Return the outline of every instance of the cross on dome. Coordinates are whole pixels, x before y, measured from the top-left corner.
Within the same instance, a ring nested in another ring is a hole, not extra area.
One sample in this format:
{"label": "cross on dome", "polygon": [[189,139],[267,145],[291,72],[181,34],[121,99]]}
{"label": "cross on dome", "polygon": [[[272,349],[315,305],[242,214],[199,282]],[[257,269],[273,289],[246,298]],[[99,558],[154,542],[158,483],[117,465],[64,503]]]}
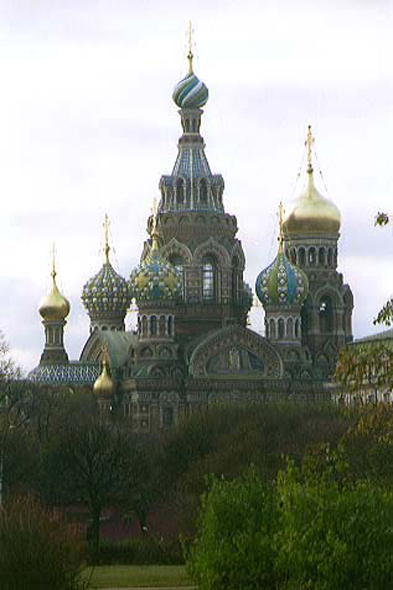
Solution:
{"label": "cross on dome", "polygon": [[314,137],[313,137],[311,129],[311,125],[309,124],[308,126],[307,135],[306,139],[305,144],[307,151],[307,164],[308,162],[307,170],[308,174],[313,172],[312,159],[312,147],[315,141]]}

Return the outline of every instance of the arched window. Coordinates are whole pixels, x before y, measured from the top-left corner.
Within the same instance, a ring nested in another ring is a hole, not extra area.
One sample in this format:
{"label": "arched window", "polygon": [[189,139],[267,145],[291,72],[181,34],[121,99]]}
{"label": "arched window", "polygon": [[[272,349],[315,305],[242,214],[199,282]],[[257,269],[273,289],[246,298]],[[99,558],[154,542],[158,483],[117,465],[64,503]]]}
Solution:
{"label": "arched window", "polygon": [[293,336],[293,322],[292,318],[288,318],[287,323],[287,336],[290,338],[294,337]]}
{"label": "arched window", "polygon": [[169,260],[170,262],[175,268],[180,276],[181,280],[181,282],[182,294],[184,291],[184,264],[183,260],[179,255],[175,254],[175,255],[170,256]]}
{"label": "arched window", "polygon": [[316,251],[314,247],[310,247],[308,251],[308,262],[310,266],[315,266],[316,262]]}
{"label": "arched window", "polygon": [[161,336],[165,336],[166,334],[166,319],[164,315],[161,315],[159,321],[159,335]]}
{"label": "arched window", "polygon": [[285,327],[284,320],[281,318],[279,318],[278,323],[278,338],[283,339],[285,335]]}
{"label": "arched window", "polygon": [[305,254],[305,250],[302,246],[298,251],[299,259],[299,266],[303,267],[304,265],[305,267],[305,262],[306,258]]}
{"label": "arched window", "polygon": [[319,266],[325,266],[326,261],[326,257],[325,248],[321,247],[319,249],[318,260]]}
{"label": "arched window", "polygon": [[145,337],[147,336],[147,331],[148,323],[147,318],[148,317],[144,316],[142,318],[142,336]]}
{"label": "arched window", "polygon": [[154,316],[150,316],[150,336],[156,336],[157,334],[157,317],[153,315]]}
{"label": "arched window", "polygon": [[300,322],[298,318],[295,323],[295,337],[298,338],[300,337]]}
{"label": "arched window", "polygon": [[[312,304],[311,300],[310,295],[308,295],[304,304],[301,309],[301,332],[304,336],[308,336],[307,335],[312,326],[311,322],[312,314]],[[295,333],[296,337],[300,337],[300,333],[296,335],[296,324],[295,327]]]}
{"label": "arched window", "polygon": [[319,308],[319,314],[320,332],[323,334],[332,332],[334,323],[333,319],[333,305],[331,297],[329,295],[325,295],[320,299]]}
{"label": "arched window", "polygon": [[216,295],[216,267],[214,259],[211,257],[205,257],[203,261],[202,274],[202,297],[203,301],[209,302],[207,301],[214,302]]}
{"label": "arched window", "polygon": [[173,320],[172,316],[170,316],[168,317],[167,330],[168,336],[172,336],[173,332]]}
{"label": "arched window", "polygon": [[238,303],[239,301],[239,262],[237,257],[235,257],[232,261],[232,299],[234,304]]}
{"label": "arched window", "polygon": [[275,324],[274,319],[270,319],[269,326],[270,339],[271,338],[275,338],[276,332],[275,328]]}
{"label": "arched window", "polygon": [[185,199],[185,187],[184,182],[182,178],[179,178],[176,183],[176,199],[178,204],[180,204],[184,203]]}
{"label": "arched window", "polygon": [[328,251],[327,263],[329,267],[332,267],[333,265],[333,252],[332,248],[329,248]]}
{"label": "arched window", "polygon": [[206,181],[203,177],[200,182],[199,191],[200,189],[200,203],[203,204],[207,204],[208,198],[208,193]]}

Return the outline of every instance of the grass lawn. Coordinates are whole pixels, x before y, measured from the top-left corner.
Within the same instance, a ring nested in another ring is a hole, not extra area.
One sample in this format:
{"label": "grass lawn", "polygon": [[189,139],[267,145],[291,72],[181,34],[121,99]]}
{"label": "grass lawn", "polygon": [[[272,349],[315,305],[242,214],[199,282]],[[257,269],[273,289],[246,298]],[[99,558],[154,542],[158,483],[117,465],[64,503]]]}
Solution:
{"label": "grass lawn", "polygon": [[[185,570],[185,566],[95,566],[92,577],[89,585],[93,588],[116,588],[139,587],[160,587],[193,586],[192,581],[188,578]],[[88,567],[83,575],[88,579],[91,573],[92,568]]]}

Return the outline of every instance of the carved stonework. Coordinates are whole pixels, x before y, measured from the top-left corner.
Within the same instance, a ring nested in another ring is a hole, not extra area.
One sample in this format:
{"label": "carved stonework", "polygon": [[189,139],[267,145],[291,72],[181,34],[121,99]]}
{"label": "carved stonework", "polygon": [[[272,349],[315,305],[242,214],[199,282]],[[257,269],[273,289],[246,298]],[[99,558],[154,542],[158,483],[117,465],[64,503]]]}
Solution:
{"label": "carved stonework", "polygon": [[[209,336],[197,346],[190,358],[189,373],[195,377],[210,376],[221,374],[256,374],[264,378],[280,378],[283,373],[283,363],[278,353],[268,341],[254,332],[235,325],[224,328]],[[239,365],[243,364],[242,368],[235,368]],[[247,358],[249,365],[245,364]]]}

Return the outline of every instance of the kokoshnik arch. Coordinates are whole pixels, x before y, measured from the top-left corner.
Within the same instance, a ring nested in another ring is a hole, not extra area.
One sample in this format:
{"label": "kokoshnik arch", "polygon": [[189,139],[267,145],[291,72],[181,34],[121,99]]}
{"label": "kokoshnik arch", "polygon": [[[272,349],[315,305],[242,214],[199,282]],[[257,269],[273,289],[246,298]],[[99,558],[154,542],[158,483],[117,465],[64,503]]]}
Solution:
{"label": "kokoshnik arch", "polygon": [[[312,158],[313,137],[309,126],[306,143],[308,164],[306,188],[286,217],[280,204],[280,227],[277,256],[256,278],[256,293],[265,310],[265,338],[247,327],[247,316],[252,303],[252,290],[243,280],[245,257],[241,243],[237,236],[237,218],[224,210],[224,177],[212,173],[205,152],[205,144],[200,132],[203,109],[208,100],[208,89],[193,71],[193,56],[190,48],[188,56],[188,73],[175,87],[172,98],[179,109],[182,128],[177,157],[171,174],[162,176],[159,184],[160,200],[147,222],[149,237],[144,244],[140,263],[127,280],[117,274],[111,263],[107,217],[105,221],[105,257],[103,266],[83,287],[82,300],[90,319],[90,332],[78,361],[69,361],[63,336],[70,305],[57,288],[55,264],[52,271],[53,289],[42,301],[39,309],[45,330],[45,344],[39,365],[29,373],[29,380],[46,384],[63,384],[95,392],[102,411],[118,408],[130,421],[131,428],[140,433],[173,426],[181,416],[219,400],[245,401],[281,396],[312,397],[324,395],[335,367],[338,349],[352,340],[353,295],[337,269],[340,214],[334,203],[320,194],[315,185]],[[137,331],[125,331],[125,316],[133,298],[138,306]]]}

